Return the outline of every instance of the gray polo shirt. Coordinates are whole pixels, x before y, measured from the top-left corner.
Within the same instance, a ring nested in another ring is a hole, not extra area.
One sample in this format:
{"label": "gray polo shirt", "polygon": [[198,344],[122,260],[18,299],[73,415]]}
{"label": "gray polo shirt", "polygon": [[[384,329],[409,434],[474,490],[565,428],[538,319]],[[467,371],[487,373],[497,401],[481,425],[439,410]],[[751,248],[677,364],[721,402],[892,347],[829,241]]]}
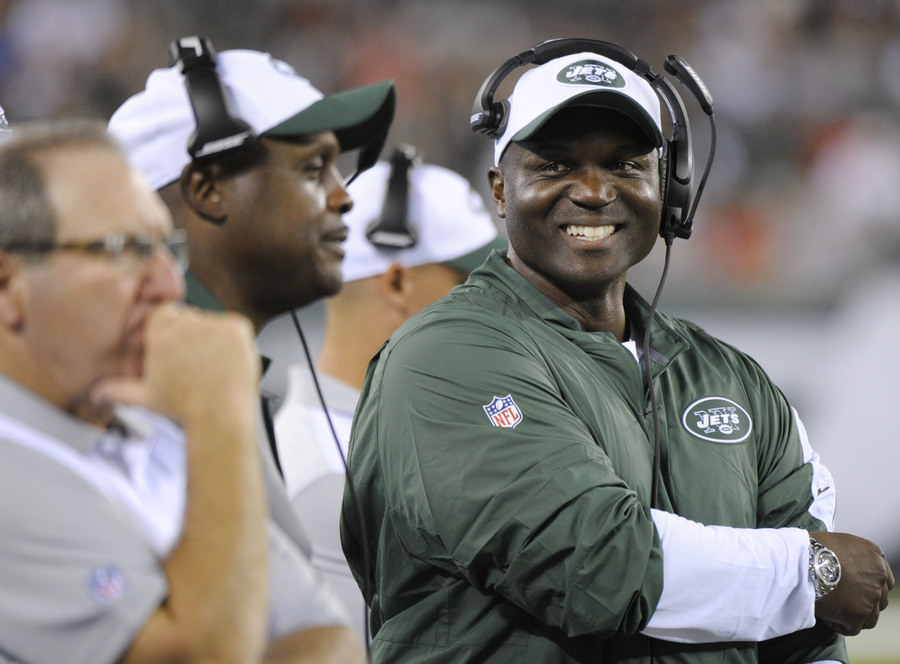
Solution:
{"label": "gray polo shirt", "polygon": [[[180,429],[158,415],[135,409],[129,411],[133,425],[125,433],[104,431],[80,421],[0,375],[0,533],[0,661],[22,662],[115,663],[169,592],[161,564],[179,536],[185,496],[184,439]],[[346,623],[347,619],[340,606],[321,588],[321,581],[292,538],[270,520],[270,635],[272,639],[308,627]]]}

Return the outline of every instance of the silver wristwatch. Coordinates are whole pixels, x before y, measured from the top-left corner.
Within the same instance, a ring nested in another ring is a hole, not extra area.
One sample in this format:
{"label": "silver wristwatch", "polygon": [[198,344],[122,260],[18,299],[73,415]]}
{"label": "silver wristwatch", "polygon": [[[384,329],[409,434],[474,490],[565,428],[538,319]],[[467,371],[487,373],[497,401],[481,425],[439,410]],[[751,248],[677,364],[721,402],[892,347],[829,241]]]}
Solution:
{"label": "silver wristwatch", "polygon": [[835,553],[810,536],[809,574],[815,586],[815,600],[820,599],[835,589],[841,577],[841,565]]}

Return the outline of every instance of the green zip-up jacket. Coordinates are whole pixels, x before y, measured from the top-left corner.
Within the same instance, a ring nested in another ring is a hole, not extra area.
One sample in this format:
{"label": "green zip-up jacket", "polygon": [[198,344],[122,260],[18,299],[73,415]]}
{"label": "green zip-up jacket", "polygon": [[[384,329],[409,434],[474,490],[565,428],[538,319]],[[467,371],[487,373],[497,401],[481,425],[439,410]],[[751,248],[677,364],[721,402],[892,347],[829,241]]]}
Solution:
{"label": "green zip-up jacket", "polygon": [[[724,663],[847,661],[842,637],[816,628],[765,643],[680,644],[641,635],[662,593],[662,548],[649,511],[653,469],[653,426],[641,370],[632,353],[610,334],[583,332],[576,321],[532,287],[495,252],[461,287],[402,326],[371,363],[353,425],[349,455],[351,483],[346,491],[341,525],[344,550],[371,607],[373,663],[513,662]],[[702,523],[753,528],[791,526],[820,531],[824,524],[812,515],[814,468],[805,462],[798,422],[785,398],[753,360],[691,324],[660,314],[652,326],[651,356],[659,410],[662,455],[661,508]],[[629,286],[624,300],[634,338],[641,338],[649,306]],[[365,546],[357,506],[365,524]]]}

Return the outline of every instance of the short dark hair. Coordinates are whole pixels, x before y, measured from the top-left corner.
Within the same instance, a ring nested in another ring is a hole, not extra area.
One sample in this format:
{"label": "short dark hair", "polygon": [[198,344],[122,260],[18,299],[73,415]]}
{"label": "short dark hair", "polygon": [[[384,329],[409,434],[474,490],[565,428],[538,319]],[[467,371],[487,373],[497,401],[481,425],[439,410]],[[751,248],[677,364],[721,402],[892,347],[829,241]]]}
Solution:
{"label": "short dark hair", "polygon": [[55,241],[56,229],[56,215],[47,193],[44,170],[39,159],[41,154],[57,149],[76,146],[94,146],[109,149],[122,154],[120,145],[101,122],[90,120],[60,120],[48,122],[20,123],[15,125],[10,138],[0,146],[0,248],[17,243],[29,244]]}

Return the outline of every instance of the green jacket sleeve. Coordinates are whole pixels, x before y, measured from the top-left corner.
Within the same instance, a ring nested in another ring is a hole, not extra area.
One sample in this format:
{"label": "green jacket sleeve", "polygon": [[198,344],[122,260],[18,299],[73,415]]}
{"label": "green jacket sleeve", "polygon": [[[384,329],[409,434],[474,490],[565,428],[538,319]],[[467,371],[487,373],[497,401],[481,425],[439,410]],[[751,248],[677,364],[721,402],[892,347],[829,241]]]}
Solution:
{"label": "green jacket sleeve", "polygon": [[[827,529],[833,521],[834,497],[834,481],[809,444],[802,423],[783,395],[754,362],[748,360],[748,373],[756,379],[748,383],[755,388],[759,403],[768,405],[768,417],[758,419],[764,429],[762,438],[768,443],[760,460],[760,488],[758,504],[758,527],[798,527],[812,531]],[[806,664],[810,662],[831,660],[849,663],[844,637],[824,627],[818,626],[806,630],[761,643],[758,650],[760,664]]]}

